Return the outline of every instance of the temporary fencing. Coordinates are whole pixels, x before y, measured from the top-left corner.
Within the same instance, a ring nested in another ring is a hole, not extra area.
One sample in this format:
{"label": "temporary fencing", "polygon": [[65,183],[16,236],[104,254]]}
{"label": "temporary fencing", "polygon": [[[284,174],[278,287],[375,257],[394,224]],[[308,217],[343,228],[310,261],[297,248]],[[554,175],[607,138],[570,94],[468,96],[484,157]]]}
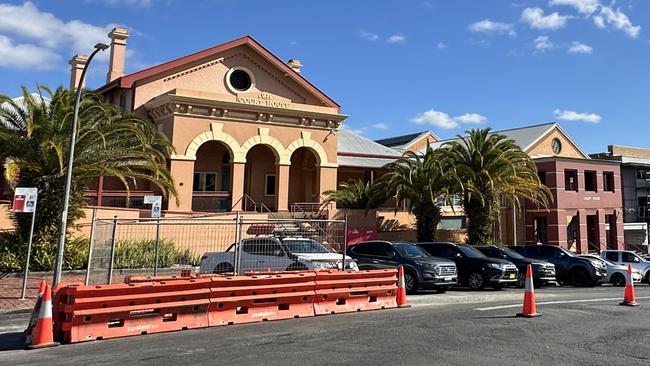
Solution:
{"label": "temporary fencing", "polygon": [[309,271],[233,276],[216,275],[168,278],[151,278],[146,282],[137,282],[144,279],[133,278],[134,283],[89,286],[81,285],[68,285],[56,289],[54,300],[54,334],[56,340],[66,343],[70,343],[206,327],[306,317],[336,313],[396,308],[396,270],[368,270],[364,271]]}
{"label": "temporary fencing", "polygon": [[250,271],[271,270],[275,271],[338,268],[350,268],[351,261],[342,255],[345,249],[345,220],[262,218],[231,214],[232,215],[193,218],[131,219],[97,219],[93,224],[86,284],[109,284],[120,280],[124,275],[141,276],[163,276],[184,270],[196,273],[244,274]]}

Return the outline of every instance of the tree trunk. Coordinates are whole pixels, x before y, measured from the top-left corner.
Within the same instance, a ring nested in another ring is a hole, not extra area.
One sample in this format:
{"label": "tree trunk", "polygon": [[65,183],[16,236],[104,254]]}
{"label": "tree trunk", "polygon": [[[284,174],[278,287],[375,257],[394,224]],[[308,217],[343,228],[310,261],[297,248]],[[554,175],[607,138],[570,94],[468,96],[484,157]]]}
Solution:
{"label": "tree trunk", "polygon": [[495,218],[491,211],[490,207],[482,205],[480,201],[475,198],[464,201],[464,208],[468,221],[468,235],[467,242],[472,245],[485,244],[493,243],[494,233]]}
{"label": "tree trunk", "polygon": [[441,213],[440,208],[436,206],[430,207],[415,207],[412,211],[416,219],[416,233],[418,242],[428,242],[435,241],[437,227],[441,218]]}

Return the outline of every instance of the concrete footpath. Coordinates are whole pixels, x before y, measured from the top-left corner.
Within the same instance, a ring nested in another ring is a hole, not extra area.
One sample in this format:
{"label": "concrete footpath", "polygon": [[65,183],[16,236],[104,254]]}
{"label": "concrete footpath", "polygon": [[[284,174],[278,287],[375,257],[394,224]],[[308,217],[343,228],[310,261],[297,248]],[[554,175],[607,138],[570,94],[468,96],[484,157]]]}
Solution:
{"label": "concrete footpath", "polygon": [[[336,315],[244,325],[220,327],[92,342],[24,352],[16,342],[17,333],[0,333],[0,364],[15,365],[86,365],[91,364],[114,365],[172,365],[181,364],[204,365],[224,364],[235,365],[291,365],[295,364],[328,365],[372,364],[379,365],[600,365],[648,365],[650,361],[650,286],[642,285],[636,288],[640,306],[636,308],[618,306],[624,289],[608,287],[588,288],[552,288],[537,290],[539,318],[525,319],[514,317],[521,307],[522,289],[477,292],[453,291],[443,295],[429,294],[410,296],[412,308]],[[0,329],[9,329],[7,323],[0,319]]]}

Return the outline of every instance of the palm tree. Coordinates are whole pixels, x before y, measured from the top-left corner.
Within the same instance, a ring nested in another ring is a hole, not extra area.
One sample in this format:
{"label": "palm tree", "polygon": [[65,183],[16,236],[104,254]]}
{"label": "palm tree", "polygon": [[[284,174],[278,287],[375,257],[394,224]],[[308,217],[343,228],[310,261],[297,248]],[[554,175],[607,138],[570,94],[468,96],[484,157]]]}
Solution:
{"label": "palm tree", "polygon": [[387,165],[388,173],[383,176],[381,180],[389,193],[395,199],[396,205],[401,201],[406,201],[409,207],[409,211],[415,216],[416,224],[417,240],[421,242],[435,240],[437,227],[442,217],[441,210],[441,204],[451,204],[453,199],[451,187],[455,186],[454,182],[453,167],[449,164],[450,160],[447,156],[428,146],[423,154],[407,152],[397,161]]}
{"label": "palm tree", "polygon": [[[33,95],[23,86],[23,100],[19,103],[4,95],[0,95],[0,160],[4,166],[5,179],[13,186],[30,186],[39,188],[39,199],[36,217],[36,236],[52,238],[57,233],[63,204],[63,194],[74,103],[74,91],[60,88],[53,92],[44,86],[37,86],[38,96]],[[169,141],[154,129],[153,125],[141,116],[123,111],[115,106],[104,103],[99,95],[85,90],[80,101],[78,136],[76,141],[69,217],[71,223],[83,216],[84,194],[88,180],[101,176],[116,177],[123,184],[127,194],[138,182],[149,181],[159,188],[165,196],[176,196],[174,184],[166,163],[173,149]],[[22,233],[26,231],[28,220],[20,215],[17,220]]]}
{"label": "palm tree", "polygon": [[495,241],[501,204],[509,204],[519,208],[522,199],[527,199],[541,206],[546,206],[551,198],[550,191],[539,179],[534,161],[513,141],[500,134],[492,133],[490,128],[469,130],[466,136],[460,136],[442,146],[442,150],[451,160],[455,168],[455,173],[462,184],[457,186],[456,190],[463,195],[463,207],[468,220],[468,243],[473,244],[481,244]]}
{"label": "palm tree", "polygon": [[368,210],[376,208],[380,203],[386,199],[384,192],[378,184],[372,184],[369,182],[364,182],[360,179],[351,179],[342,183],[341,183],[338,190],[330,190],[323,193],[327,195],[326,202],[335,202],[339,208],[356,209],[363,209]]}

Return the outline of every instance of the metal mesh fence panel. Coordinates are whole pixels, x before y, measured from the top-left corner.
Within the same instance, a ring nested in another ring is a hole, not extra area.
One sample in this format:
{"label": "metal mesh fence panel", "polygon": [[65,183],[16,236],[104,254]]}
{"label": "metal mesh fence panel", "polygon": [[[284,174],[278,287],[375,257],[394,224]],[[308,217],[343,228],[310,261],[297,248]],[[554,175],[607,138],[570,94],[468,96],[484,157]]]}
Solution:
{"label": "metal mesh fence panel", "polygon": [[299,219],[245,219],[233,216],[226,218],[180,218],[120,220],[96,220],[88,270],[88,284],[98,284],[123,282],[125,275],[154,276],[179,275],[182,269],[197,273],[244,274],[248,272],[354,268],[352,259],[343,256],[345,241],[345,221]]}

